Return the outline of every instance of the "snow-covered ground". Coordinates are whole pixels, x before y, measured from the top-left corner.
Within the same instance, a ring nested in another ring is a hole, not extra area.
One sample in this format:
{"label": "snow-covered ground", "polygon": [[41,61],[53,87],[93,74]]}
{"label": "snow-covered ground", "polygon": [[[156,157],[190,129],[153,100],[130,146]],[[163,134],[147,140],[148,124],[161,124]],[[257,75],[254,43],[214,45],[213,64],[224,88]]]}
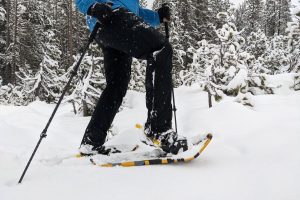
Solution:
{"label": "snow-covered ground", "polygon": [[[91,199],[148,199],[231,200],[300,200],[300,92],[295,92],[282,88],[274,95],[267,95],[255,96],[251,100],[255,108],[245,107],[229,98],[219,103],[214,103],[213,108],[208,109],[207,94],[203,92],[196,85],[192,87],[182,87],[175,90],[177,99],[179,132],[187,136],[192,136],[202,132],[212,132],[214,136],[213,140],[201,157],[193,162],[188,164],[126,168],[119,167],[111,168],[102,168],[91,165],[87,159],[77,159],[73,157],[76,152],[89,118],[74,116],[70,105],[62,105],[48,132],[48,137],[44,139],[22,184],[18,186],[17,182],[25,165],[54,106],[39,102],[35,102],[26,107],[0,106],[0,200],[51,200],[70,199],[74,200]],[[134,123],[144,123],[146,112],[144,101],[144,94],[128,91],[126,107],[118,114],[114,123],[120,134],[115,137],[124,138],[123,143],[131,142],[137,139]],[[282,81],[283,85],[288,85],[285,79],[277,78],[270,80],[278,83]]]}

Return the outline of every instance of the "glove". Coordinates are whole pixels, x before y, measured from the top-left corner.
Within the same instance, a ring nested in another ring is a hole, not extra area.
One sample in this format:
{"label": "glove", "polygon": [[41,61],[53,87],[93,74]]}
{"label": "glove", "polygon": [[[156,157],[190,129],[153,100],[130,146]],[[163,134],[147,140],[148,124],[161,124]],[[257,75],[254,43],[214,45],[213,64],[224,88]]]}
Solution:
{"label": "glove", "polygon": [[112,14],[112,11],[111,4],[103,3],[96,3],[90,7],[87,12],[87,14],[98,19],[100,22],[104,23],[104,22],[108,21]]}
{"label": "glove", "polygon": [[162,7],[157,10],[159,16],[160,22],[161,23],[162,23],[166,21],[170,21],[171,17],[171,11],[168,5],[167,4],[163,4]]}

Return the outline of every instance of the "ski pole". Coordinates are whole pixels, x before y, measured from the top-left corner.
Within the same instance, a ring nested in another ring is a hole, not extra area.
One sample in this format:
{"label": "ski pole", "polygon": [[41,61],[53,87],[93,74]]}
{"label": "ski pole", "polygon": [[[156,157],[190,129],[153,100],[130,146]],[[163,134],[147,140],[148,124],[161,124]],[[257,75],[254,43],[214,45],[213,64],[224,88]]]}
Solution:
{"label": "ski pole", "polygon": [[69,87],[73,78],[77,75],[77,72],[82,61],[84,57],[86,52],[93,41],[98,31],[100,24],[98,23],[97,22],[91,34],[90,35],[89,39],[82,53],[80,58],[77,63],[73,69],[71,73],[71,76],[65,87],[50,117],[50,118],[47,123],[41,134],[38,142],[27,164],[20,178],[18,184],[22,183],[22,181],[27,171],[36,152],[41,143],[42,139],[43,139],[47,137],[47,131],[63,99],[63,98]]}
{"label": "ski pole", "polygon": [[[173,81],[172,83],[172,94],[173,106],[173,110],[172,108],[174,115],[175,125],[175,129],[176,133],[178,133],[177,124],[176,110],[177,111],[175,100],[174,87]],[[165,33],[167,39],[169,42],[169,26],[168,21],[164,19]],[[167,3],[163,3],[165,4],[162,4],[162,7],[167,6]]]}

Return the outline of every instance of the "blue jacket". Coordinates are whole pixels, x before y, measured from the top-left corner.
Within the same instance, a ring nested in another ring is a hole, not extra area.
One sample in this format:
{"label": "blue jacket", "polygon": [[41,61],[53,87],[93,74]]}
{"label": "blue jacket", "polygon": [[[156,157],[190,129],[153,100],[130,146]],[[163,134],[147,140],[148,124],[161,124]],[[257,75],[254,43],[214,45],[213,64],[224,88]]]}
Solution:
{"label": "blue jacket", "polygon": [[[157,12],[147,9],[145,9],[139,6],[139,0],[75,0],[76,2],[77,7],[79,11],[86,15],[89,8],[91,6],[95,3],[99,3],[112,2],[113,4],[112,9],[116,9],[117,8],[122,7],[126,8],[137,15],[144,19],[144,21],[154,27],[158,26],[160,23],[159,16]],[[90,30],[92,31],[97,21],[96,19],[90,16],[87,16],[87,23],[89,27]]]}

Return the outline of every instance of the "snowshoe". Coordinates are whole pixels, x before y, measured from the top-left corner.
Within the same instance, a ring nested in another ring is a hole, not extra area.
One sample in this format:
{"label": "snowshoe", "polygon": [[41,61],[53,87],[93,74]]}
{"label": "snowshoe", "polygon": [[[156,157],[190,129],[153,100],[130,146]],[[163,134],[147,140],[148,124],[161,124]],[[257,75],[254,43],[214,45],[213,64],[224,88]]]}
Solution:
{"label": "snowshoe", "polygon": [[194,138],[195,145],[191,148],[184,152],[180,153],[176,155],[172,154],[167,154],[160,148],[155,148],[151,150],[147,151],[141,151],[123,154],[114,154],[110,156],[100,155],[100,154],[90,157],[90,161],[93,165],[103,167],[110,167],[119,166],[128,167],[135,166],[154,165],[178,163],[187,163],[199,157],[209,144],[212,138],[212,134],[206,134],[203,136],[198,136]]}

